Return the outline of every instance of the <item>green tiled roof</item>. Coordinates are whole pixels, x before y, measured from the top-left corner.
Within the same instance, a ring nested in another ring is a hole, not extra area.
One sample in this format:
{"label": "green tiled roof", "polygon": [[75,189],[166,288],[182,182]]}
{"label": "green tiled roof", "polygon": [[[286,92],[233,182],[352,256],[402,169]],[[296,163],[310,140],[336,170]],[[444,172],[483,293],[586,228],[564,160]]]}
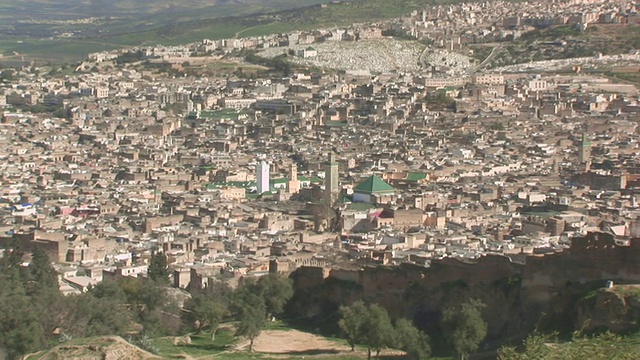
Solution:
{"label": "green tiled roof", "polygon": [[352,203],[348,204],[347,208],[350,210],[357,211],[364,211],[369,210],[376,207],[373,204],[361,202],[357,202],[359,203]]}
{"label": "green tiled roof", "polygon": [[389,192],[393,192],[396,190],[392,186],[387,183],[377,176],[372,175],[363,182],[355,187],[354,190],[355,192],[366,193],[376,193]]}
{"label": "green tiled roof", "polygon": [[344,204],[348,204],[352,203],[352,199],[349,197],[342,195],[344,196],[340,196],[338,200],[338,203]]}
{"label": "green tiled roof", "polygon": [[325,125],[329,127],[342,127],[350,125],[345,121],[333,121],[329,120],[331,121],[327,121]]}
{"label": "green tiled roof", "polygon": [[308,181],[311,183],[321,183],[324,181],[320,178],[315,176],[308,177],[304,176],[298,176],[298,180],[302,182],[304,182]]}
{"label": "green tiled roof", "polygon": [[409,181],[418,181],[426,179],[427,175],[423,173],[409,173],[407,176],[406,180]]}
{"label": "green tiled roof", "polygon": [[229,118],[237,121],[239,113],[234,109],[219,109],[221,110],[209,111],[202,111],[200,114],[201,117],[207,119],[219,120],[225,118]]}

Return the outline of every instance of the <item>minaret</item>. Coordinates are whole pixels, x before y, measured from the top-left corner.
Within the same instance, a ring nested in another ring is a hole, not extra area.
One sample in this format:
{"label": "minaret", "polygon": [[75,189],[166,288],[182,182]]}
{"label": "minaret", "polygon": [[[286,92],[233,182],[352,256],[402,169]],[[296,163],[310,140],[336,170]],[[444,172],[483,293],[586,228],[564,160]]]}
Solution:
{"label": "minaret", "polygon": [[289,174],[288,191],[290,194],[294,194],[299,192],[300,188],[300,182],[298,181],[297,172],[297,165],[293,162],[289,169]]}
{"label": "minaret", "polygon": [[324,195],[324,201],[325,205],[332,206],[337,199],[339,191],[338,186],[338,177],[339,165],[335,158],[335,154],[332,150],[329,155],[329,161],[325,165],[325,178],[324,182],[325,186]]}
{"label": "minaret", "polygon": [[269,164],[263,160],[259,161],[256,167],[257,192],[259,195],[270,190],[270,181]]}
{"label": "minaret", "polygon": [[591,160],[591,142],[587,135],[583,133],[580,143],[579,148],[579,160],[580,164],[582,164],[586,165],[587,171],[589,167]]}

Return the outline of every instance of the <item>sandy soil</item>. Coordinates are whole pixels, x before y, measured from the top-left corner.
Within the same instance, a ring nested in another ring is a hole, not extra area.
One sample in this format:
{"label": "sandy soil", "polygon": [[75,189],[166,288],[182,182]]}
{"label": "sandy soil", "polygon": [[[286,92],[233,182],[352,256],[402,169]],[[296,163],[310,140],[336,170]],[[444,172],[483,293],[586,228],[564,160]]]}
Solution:
{"label": "sandy soil", "polygon": [[271,353],[278,353],[319,352],[323,352],[338,353],[336,352],[350,351],[350,347],[330,341],[324,338],[312,334],[294,330],[283,331],[281,330],[270,330],[262,332],[254,342],[254,350],[258,352]]}
{"label": "sandy soil", "polygon": [[[254,342],[254,351],[259,353],[268,354],[273,354],[273,358],[279,358],[283,356],[294,356],[335,355],[340,354],[361,356],[366,359],[366,350],[361,348],[352,353],[350,346],[329,340],[320,336],[295,330],[268,330],[262,332]],[[387,349],[381,352],[381,355],[390,355],[395,356],[403,353],[396,350]],[[248,350],[249,341],[244,341],[236,346],[236,350]]]}

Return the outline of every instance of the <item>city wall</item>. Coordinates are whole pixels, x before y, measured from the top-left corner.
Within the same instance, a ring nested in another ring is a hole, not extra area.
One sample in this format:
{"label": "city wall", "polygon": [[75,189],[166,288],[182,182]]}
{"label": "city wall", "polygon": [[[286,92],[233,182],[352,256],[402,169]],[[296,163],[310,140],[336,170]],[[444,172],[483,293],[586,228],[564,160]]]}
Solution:
{"label": "city wall", "polygon": [[432,328],[436,331],[443,308],[475,297],[488,305],[482,312],[489,323],[489,334],[496,337],[534,326],[544,312],[554,312],[560,314],[572,306],[578,293],[589,287],[603,287],[607,279],[620,283],[640,283],[640,239],[631,241],[631,246],[618,246],[611,235],[603,233],[590,233],[585,238],[575,239],[571,248],[554,254],[542,256],[529,256],[524,264],[513,262],[508,257],[500,255],[486,255],[472,262],[448,258],[432,261],[430,268],[407,263],[396,266],[373,266],[352,270],[302,267],[292,273],[297,296],[294,308],[301,310],[299,315],[312,317],[359,299],[379,304],[387,309],[392,317],[406,317],[415,319],[426,329]]}

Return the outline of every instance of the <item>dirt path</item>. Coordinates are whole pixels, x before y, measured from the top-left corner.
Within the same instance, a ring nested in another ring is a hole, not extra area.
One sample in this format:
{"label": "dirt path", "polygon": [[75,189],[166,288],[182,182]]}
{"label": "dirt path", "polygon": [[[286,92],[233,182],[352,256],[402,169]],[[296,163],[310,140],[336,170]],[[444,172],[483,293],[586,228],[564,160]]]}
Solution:
{"label": "dirt path", "polygon": [[274,353],[289,353],[322,351],[331,352],[351,351],[349,347],[312,334],[294,330],[283,331],[278,330],[263,331],[254,343],[254,350],[259,352]]}
{"label": "dirt path", "polygon": [[[254,342],[254,352],[278,355],[300,356],[309,355],[338,355],[336,354],[363,356],[366,359],[366,350],[358,349],[354,352],[351,352],[351,348],[345,344],[333,341],[329,339],[309,333],[302,332],[297,330],[269,330],[261,332]],[[245,340],[236,346],[236,350],[248,350],[249,342]],[[384,350],[380,355],[398,355],[400,352],[393,350]]]}

